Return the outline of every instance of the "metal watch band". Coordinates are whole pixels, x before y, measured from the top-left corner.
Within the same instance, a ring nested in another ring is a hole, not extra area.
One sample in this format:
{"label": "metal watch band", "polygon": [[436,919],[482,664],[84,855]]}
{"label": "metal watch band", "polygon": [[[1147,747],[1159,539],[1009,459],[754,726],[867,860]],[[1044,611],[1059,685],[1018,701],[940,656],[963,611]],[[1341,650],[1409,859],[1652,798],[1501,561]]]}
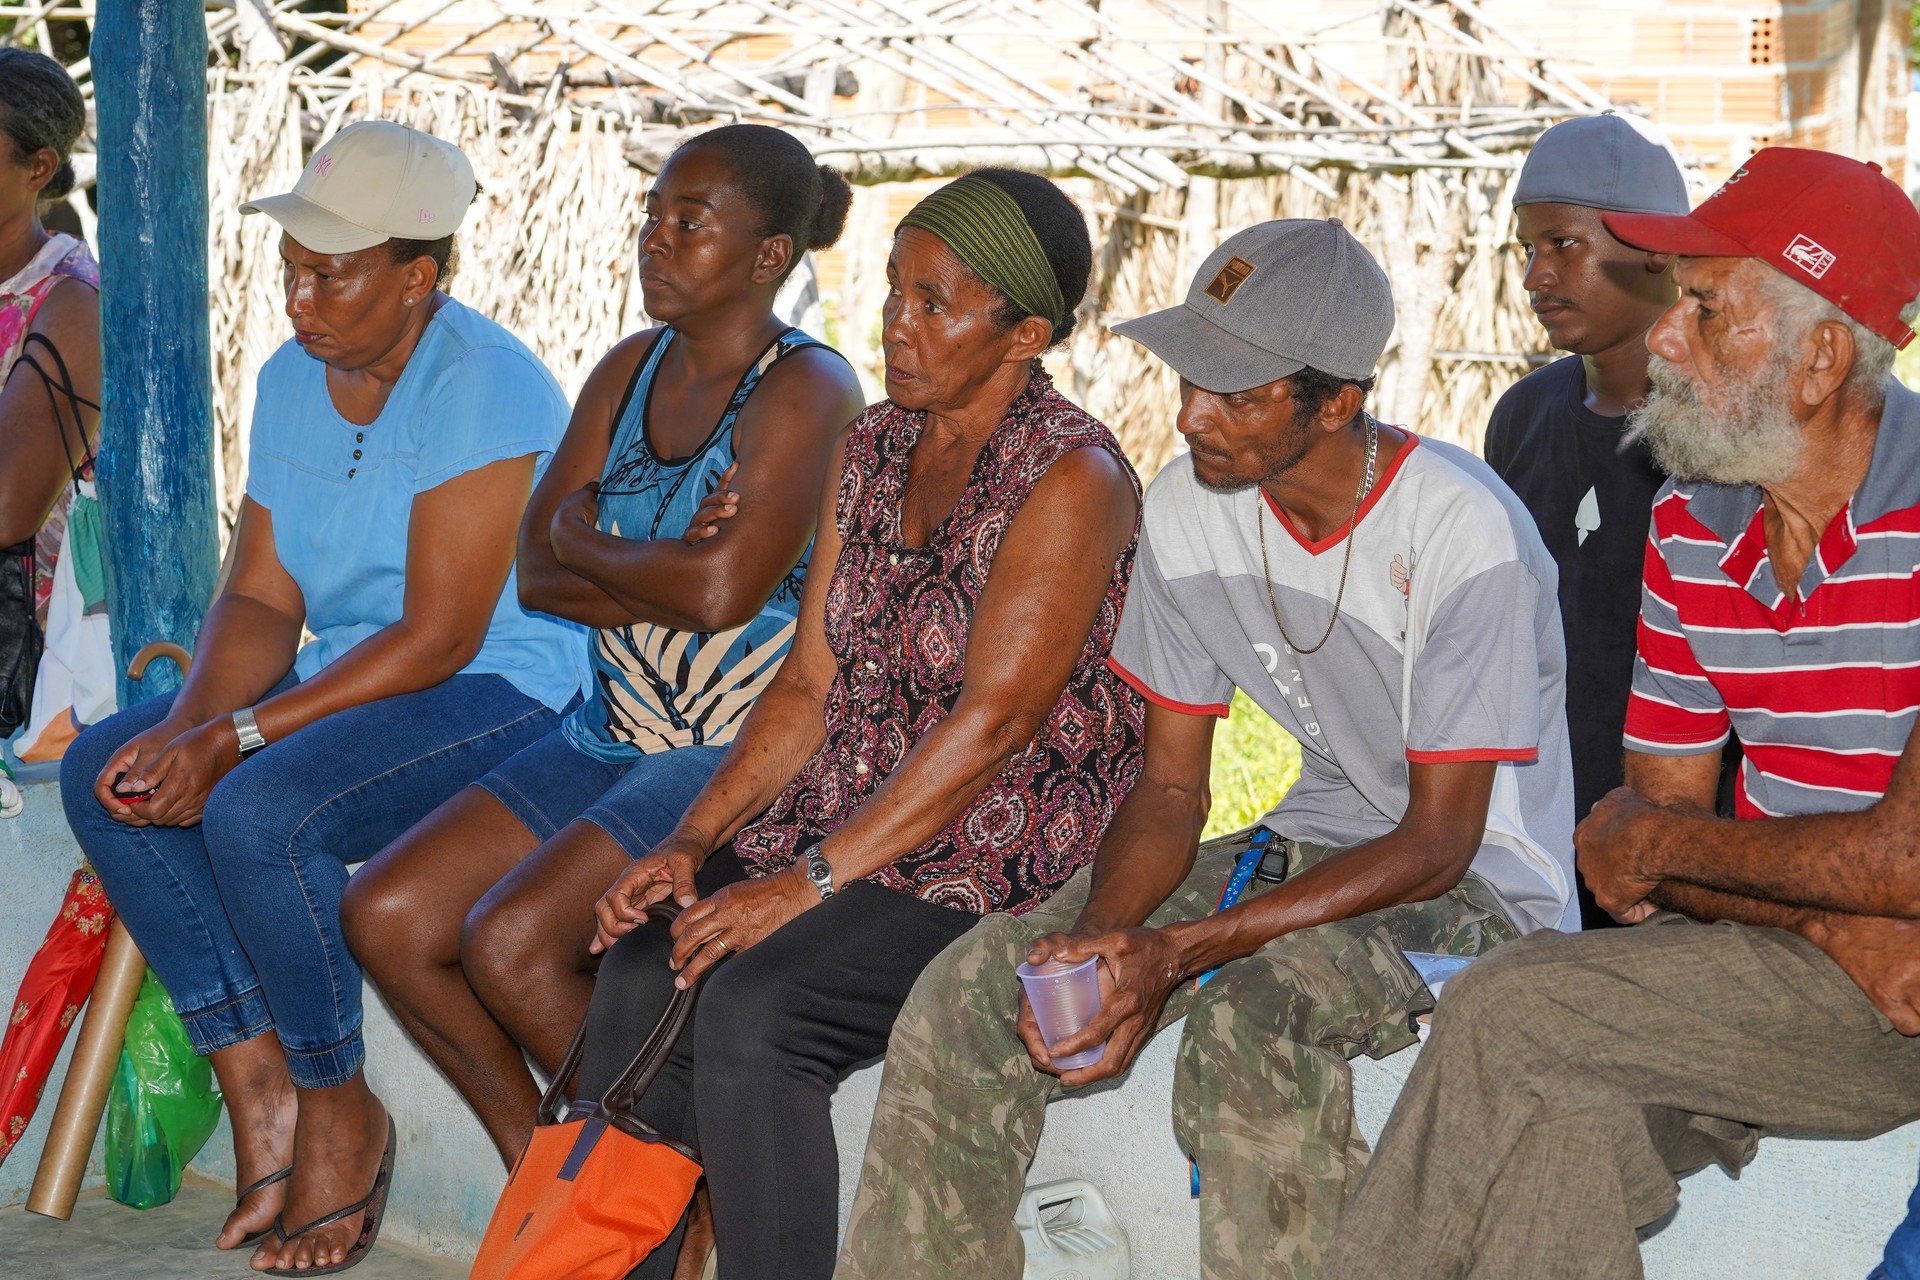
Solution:
{"label": "metal watch band", "polygon": [[823,902],[836,894],[831,866],[819,851],[820,840],[816,838],[805,845],[802,850],[805,861],[805,875],[817,890]]}
{"label": "metal watch band", "polygon": [[253,708],[249,707],[233,712],[232,721],[238,736],[239,757],[244,760],[268,744],[258,728]]}

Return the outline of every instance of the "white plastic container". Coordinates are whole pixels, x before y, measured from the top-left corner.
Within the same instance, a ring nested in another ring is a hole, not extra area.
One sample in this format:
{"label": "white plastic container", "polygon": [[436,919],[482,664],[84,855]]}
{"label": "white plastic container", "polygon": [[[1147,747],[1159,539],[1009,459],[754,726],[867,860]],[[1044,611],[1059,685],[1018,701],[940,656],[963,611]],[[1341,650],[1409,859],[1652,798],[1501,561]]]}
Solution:
{"label": "white plastic container", "polygon": [[1026,1249],[1024,1280],[1128,1280],[1131,1273],[1130,1248],[1124,1228],[1112,1212],[1097,1187],[1082,1179],[1066,1179],[1028,1187],[1013,1219]]}

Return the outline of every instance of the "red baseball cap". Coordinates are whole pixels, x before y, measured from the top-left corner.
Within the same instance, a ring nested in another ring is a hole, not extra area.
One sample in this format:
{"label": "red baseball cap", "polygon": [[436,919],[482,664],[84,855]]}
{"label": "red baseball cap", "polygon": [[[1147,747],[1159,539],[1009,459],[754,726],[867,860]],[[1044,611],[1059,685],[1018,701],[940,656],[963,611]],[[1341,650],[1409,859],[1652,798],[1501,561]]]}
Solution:
{"label": "red baseball cap", "polygon": [[1910,198],[1875,165],[1811,149],[1772,147],[1754,154],[1710,197],[1688,215],[1604,213],[1603,222],[1620,241],[1643,250],[1688,256],[1757,258],[1832,302],[1845,314],[1902,349],[1915,335],[1898,313],[1920,296],[1920,215]]}

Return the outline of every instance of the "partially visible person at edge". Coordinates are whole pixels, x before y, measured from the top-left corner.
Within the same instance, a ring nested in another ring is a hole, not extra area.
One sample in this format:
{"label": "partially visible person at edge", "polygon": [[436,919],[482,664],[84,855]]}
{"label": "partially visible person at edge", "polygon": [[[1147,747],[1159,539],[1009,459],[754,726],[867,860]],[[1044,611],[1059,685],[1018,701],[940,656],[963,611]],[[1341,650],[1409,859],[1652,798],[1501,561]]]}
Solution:
{"label": "partially visible person at edge", "polygon": [[1920,1185],[1909,1198],[1906,1217],[1890,1237],[1881,1262],[1867,1280],[1920,1280]]}
{"label": "partially visible person at edge", "polygon": [[[43,629],[68,507],[83,483],[91,488],[93,452],[97,441],[101,370],[98,268],[84,243],[70,235],[48,232],[41,221],[42,204],[69,195],[76,181],[69,155],[87,125],[84,99],[63,66],[42,54],[18,48],[0,49],[0,379],[0,460],[0,555],[31,560],[33,624]],[[23,644],[20,670],[0,669],[0,739],[26,721],[32,676]],[[11,624],[25,630],[25,619],[0,620],[0,629]],[[0,656],[7,656],[6,635],[0,635]]]}
{"label": "partially visible person at edge", "polygon": [[[899,225],[890,257],[882,334],[888,397],[855,420],[836,455],[793,649],[720,766],[673,834],[619,879],[599,906],[598,947],[609,947],[594,990],[578,1094],[593,1098],[626,1066],[675,989],[711,972],[673,1059],[638,1104],[644,1120],[702,1152],[722,1280],[824,1280],[834,1268],[839,1172],[828,1102],[839,1077],[882,1052],[896,1013],[920,969],[988,912],[1027,913],[1089,858],[1140,766],[1141,700],[1104,665],[1131,571],[1139,511],[1137,482],[1111,432],[1056,392],[1038,357],[1071,333],[1091,268],[1091,248],[1082,212],[1045,178],[989,168],[955,180],[925,199]],[[640,924],[644,905],[671,897],[686,908],[671,928]],[[634,1274],[666,1277],[679,1251],[671,1240]],[[728,519],[725,493],[708,526]]]}
{"label": "partially visible person at edge", "polygon": [[[839,1276],[866,1279],[1020,1276],[1024,1252],[1012,1216],[1053,1093],[1121,1075],[1157,1030],[1186,1015],[1171,1101],[1176,1134],[1198,1165],[1201,1274],[1213,1279],[1311,1275],[1367,1152],[1353,1121],[1349,1056],[1382,1056],[1414,1043],[1413,1017],[1433,1004],[1402,950],[1472,955],[1531,930],[1574,927],[1570,767],[1563,720],[1563,650],[1552,563],[1523,508],[1477,457],[1374,420],[1362,406],[1395,319],[1389,283],[1366,251],[1337,221],[1283,220],[1237,233],[1205,260],[1181,306],[1117,326],[1181,374],[1180,428],[1191,450],[1162,469],[1147,498],[1143,542],[1110,666],[1148,699],[1144,769],[1088,867],[1033,913],[990,918],[924,972],[895,1026]],[[1210,741],[1238,688],[1301,741],[1301,778],[1258,830],[1198,845],[1209,806]],[[1101,960],[1102,1010],[1084,1031],[1048,1048],[1014,973],[1019,962]],[[1281,886],[1250,882],[1238,904],[1214,913],[1241,858],[1257,845]],[[1104,1043],[1099,1063],[1066,1071],[1054,1061]]]}
{"label": "partially visible person at edge", "polygon": [[[530,1138],[540,1091],[525,1054],[551,1075],[586,1012],[598,958],[588,954],[593,907],[609,884],[674,830],[791,645],[819,500],[838,434],[863,406],[855,374],[837,352],[774,318],[773,297],[806,251],[832,245],[844,224],[851,189],[792,136],[761,125],[730,125],[696,136],[673,153],[649,191],[640,242],[645,311],[662,324],[621,341],[588,379],[561,447],[526,510],[517,569],[522,603],[595,628],[588,652],[595,675],[586,701],[559,728],[467,787],[355,875],[342,904],[349,942],[403,1023],[473,1107],[510,1168]],[[743,497],[721,537],[681,540],[703,499],[727,482]]]}
{"label": "partially visible person at edge", "polygon": [[[1681,296],[1649,335],[1655,391],[1633,417],[1672,477],[1653,507],[1634,686],[1626,724],[1626,780],[1578,828],[1579,861],[1601,906],[1640,927],[1575,938],[1531,938],[1454,978],[1322,1274],[1327,1280],[1643,1274],[1635,1231],[1673,1208],[1679,1174],[1715,1160],[1737,1171],[1770,1128],[1861,1138],[1920,1117],[1920,864],[1911,851],[1920,812],[1920,747],[1911,732],[1920,698],[1920,453],[1920,398],[1889,375],[1920,304],[1920,219],[1906,193],[1868,164],[1813,151],[1770,147],[1756,154],[1690,216],[1607,214],[1608,229],[1627,244],[1674,255]],[[1731,730],[1746,747],[1734,820],[1713,812],[1721,745]]]}
{"label": "partially visible person at edge", "polygon": [[[522,510],[563,429],[567,405],[552,376],[518,339],[444,292],[456,231],[477,190],[467,158],[450,144],[386,121],[349,126],[316,152],[292,191],[242,206],[277,220],[292,337],[262,368],[230,579],[206,616],[191,674],[177,696],[152,699],[81,734],[65,758],[61,781],[67,816],[119,912],[175,1001],[196,1051],[210,1056],[232,1119],[240,1197],[217,1242],[231,1249],[264,1234],[251,1265],[277,1274],[356,1263],[371,1246],[390,1187],[395,1130],[363,1074],[361,979],[337,915],[349,865],[377,852],[467,784],[552,730],[586,678],[577,630],[520,608],[508,582]],[[121,572],[166,573],[166,566],[128,565]]]}
{"label": "partially visible person at edge", "polygon": [[[1627,436],[1627,416],[1649,393],[1647,333],[1676,296],[1668,256],[1630,248],[1614,237],[1601,220],[1606,211],[1684,214],[1691,208],[1681,167],[1666,137],[1638,118],[1611,113],[1566,121],[1544,132],[1528,154],[1513,195],[1519,241],[1528,253],[1524,287],[1552,346],[1572,354],[1522,378],[1499,399],[1489,420],[1483,456],[1530,511],[1559,570],[1559,600],[1566,637],[1568,732],[1574,771],[1574,814],[1581,816],[1622,781],[1622,733],[1633,666],[1644,533],[1655,493],[1664,479],[1644,440]],[[1579,897],[1584,928],[1612,925],[1581,883]]]}

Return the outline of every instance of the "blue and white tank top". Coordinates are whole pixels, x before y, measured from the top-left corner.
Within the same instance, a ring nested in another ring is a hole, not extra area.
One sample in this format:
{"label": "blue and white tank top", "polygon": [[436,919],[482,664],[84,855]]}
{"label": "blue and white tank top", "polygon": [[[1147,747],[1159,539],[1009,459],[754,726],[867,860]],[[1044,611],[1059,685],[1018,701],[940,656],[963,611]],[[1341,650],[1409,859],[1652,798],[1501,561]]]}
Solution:
{"label": "blue and white tank top", "polygon": [[[672,748],[730,743],[758,694],[766,687],[791,645],[811,543],[756,616],[740,627],[710,634],[643,622],[595,631],[589,657],[592,674],[588,697],[563,725],[569,743],[584,753],[615,764]],[[643,358],[622,401],[600,487],[598,528],[615,536],[639,540],[679,537],[702,502],[735,459],[734,434],[737,419],[766,372],[796,350],[827,345],[792,327],[780,334],[744,374],[710,435],[688,458],[665,460],[654,451],[646,431],[654,377],[677,332],[667,327]]]}

